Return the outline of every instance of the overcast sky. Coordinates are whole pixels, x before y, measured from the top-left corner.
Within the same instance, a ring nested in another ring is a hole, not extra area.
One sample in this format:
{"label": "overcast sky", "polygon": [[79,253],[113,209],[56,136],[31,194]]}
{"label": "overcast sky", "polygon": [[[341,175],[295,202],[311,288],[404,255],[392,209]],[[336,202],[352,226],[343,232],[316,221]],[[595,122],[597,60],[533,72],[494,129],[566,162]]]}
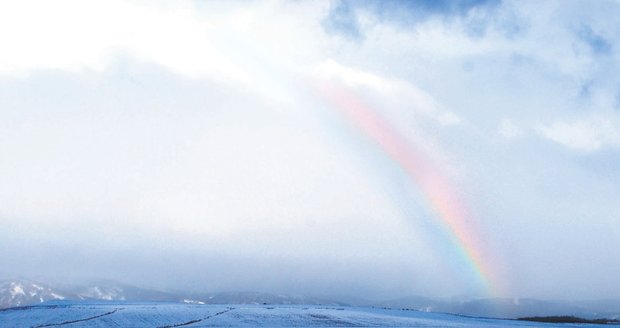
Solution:
{"label": "overcast sky", "polygon": [[[169,1],[61,1],[3,1],[0,6],[0,271],[6,276],[107,278],[156,287],[351,295],[372,298],[388,298],[414,294],[432,296],[499,296],[578,299],[620,296],[620,1],[249,1],[238,2]],[[456,199],[464,217],[460,229],[445,225],[449,216],[432,205]],[[477,265],[462,252],[467,242],[482,257]],[[487,267],[488,287],[480,283],[475,266]],[[360,117],[376,117],[369,128]]]}

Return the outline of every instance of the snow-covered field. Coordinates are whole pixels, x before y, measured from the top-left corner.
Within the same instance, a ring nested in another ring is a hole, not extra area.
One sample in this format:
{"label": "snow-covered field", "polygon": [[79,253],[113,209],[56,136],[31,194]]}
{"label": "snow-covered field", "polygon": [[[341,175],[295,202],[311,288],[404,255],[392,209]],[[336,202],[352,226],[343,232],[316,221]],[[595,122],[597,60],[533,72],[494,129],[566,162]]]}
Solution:
{"label": "snow-covered field", "polygon": [[570,327],[582,327],[591,325],[573,324],[564,324],[558,325],[507,320],[476,318],[437,313],[375,308],[329,306],[211,305],[173,303],[123,302],[82,302],[56,301],[35,306],[12,308],[0,310],[0,327],[170,327],[253,326],[288,327],[292,326],[303,327],[350,326],[364,327],[369,326],[410,327]]}

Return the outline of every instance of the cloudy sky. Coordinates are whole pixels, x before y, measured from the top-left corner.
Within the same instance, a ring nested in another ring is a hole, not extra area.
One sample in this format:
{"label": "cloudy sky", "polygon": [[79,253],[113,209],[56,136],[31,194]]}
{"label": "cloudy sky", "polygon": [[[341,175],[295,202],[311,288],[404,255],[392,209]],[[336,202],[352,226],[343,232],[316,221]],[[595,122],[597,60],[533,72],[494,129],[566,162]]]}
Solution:
{"label": "cloudy sky", "polygon": [[352,295],[374,299],[416,294],[431,296],[499,296],[578,299],[620,297],[620,26],[619,1],[250,1],[5,1],[0,4],[0,252],[3,276],[106,278],[157,287]]}

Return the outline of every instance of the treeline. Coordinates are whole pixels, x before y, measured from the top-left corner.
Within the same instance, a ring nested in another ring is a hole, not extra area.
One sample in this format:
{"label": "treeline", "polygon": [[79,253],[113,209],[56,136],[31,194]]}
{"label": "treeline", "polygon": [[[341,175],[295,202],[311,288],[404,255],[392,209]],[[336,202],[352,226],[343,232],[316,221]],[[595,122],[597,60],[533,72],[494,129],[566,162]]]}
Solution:
{"label": "treeline", "polygon": [[527,321],[539,322],[552,323],[577,323],[600,324],[609,324],[620,325],[620,320],[610,319],[600,318],[602,319],[588,319],[571,316],[545,316],[543,317],[525,317],[519,318],[516,320]]}

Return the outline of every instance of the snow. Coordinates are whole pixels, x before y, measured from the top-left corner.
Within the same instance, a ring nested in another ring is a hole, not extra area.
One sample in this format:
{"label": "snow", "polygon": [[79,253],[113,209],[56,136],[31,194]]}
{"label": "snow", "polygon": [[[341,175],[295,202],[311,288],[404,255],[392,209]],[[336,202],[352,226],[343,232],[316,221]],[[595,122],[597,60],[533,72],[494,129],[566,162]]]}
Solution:
{"label": "snow", "polygon": [[352,326],[445,327],[449,328],[490,327],[584,327],[577,324],[563,324],[559,325],[507,320],[467,317],[448,314],[377,308],[323,306],[255,305],[209,305],[174,303],[130,302],[84,302],[53,301],[40,305],[0,310],[0,327],[32,327],[55,326],[82,327],[168,327],[181,325],[189,327],[224,326],[251,327],[260,326],[280,327],[299,326],[303,327]]}
{"label": "snow", "polygon": [[45,287],[41,285],[27,281],[14,281],[10,282],[6,282],[0,285],[0,308],[4,308],[14,306],[27,305],[37,303],[41,303],[51,299],[63,299],[66,297],[58,293],[54,292],[51,288]]}
{"label": "snow", "polygon": [[25,295],[25,293],[22,286],[18,284],[13,284],[12,288],[10,292],[11,296],[14,297],[18,295]]}
{"label": "snow", "polygon": [[51,295],[54,299],[64,300],[65,298],[64,296],[56,294],[57,293],[52,292]]}

